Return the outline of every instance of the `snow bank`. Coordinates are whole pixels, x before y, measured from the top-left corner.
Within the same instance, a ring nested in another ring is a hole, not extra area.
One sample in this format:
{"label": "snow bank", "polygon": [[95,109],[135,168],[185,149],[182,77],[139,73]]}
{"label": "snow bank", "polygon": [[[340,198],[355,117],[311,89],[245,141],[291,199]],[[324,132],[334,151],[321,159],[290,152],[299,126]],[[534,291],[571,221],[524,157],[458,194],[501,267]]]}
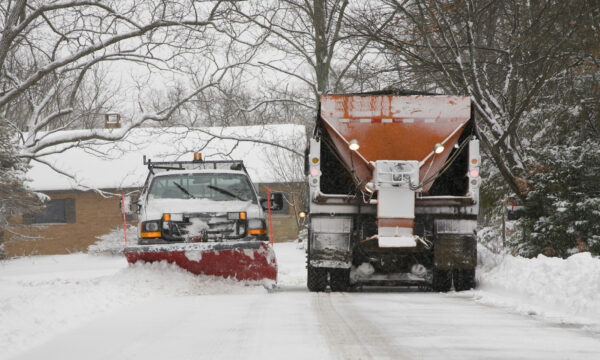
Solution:
{"label": "snow bank", "polygon": [[162,297],[198,296],[213,294],[232,294],[263,293],[267,291],[258,283],[241,283],[234,280],[203,276],[196,276],[183,270],[176,266],[165,263],[139,264],[128,266],[124,257],[96,256],[81,254],[34,257],[21,258],[0,264],[0,337],[0,347],[7,358],[21,351],[41,343],[59,333],[72,329],[105,313],[114,311],[126,305],[140,303]]}
{"label": "snow bank", "polygon": [[276,255],[278,267],[278,287],[282,288],[291,287],[299,287],[306,288],[306,253],[302,241],[298,242],[275,243],[274,248]]}
{"label": "snow bank", "polygon": [[[125,247],[125,238],[123,228],[117,228],[112,230],[107,234],[97,237],[99,241],[89,246],[87,250],[89,254],[104,255],[115,255],[122,254]],[[129,225],[127,229],[127,233],[128,241],[132,243],[137,241],[137,227]]]}
{"label": "snow bank", "polygon": [[[123,256],[107,256],[102,254],[122,251],[123,232],[117,229],[101,238],[99,242],[89,248],[94,254],[80,254],[24,257],[0,262],[0,347],[3,360],[45,341],[56,335],[77,327],[102,315],[132,304],[139,304],[159,298],[224,294],[238,295],[251,294],[263,294],[267,292],[261,282],[242,282],[210,276],[196,276],[176,266],[164,262],[158,263],[129,265]],[[279,266],[279,286],[305,286],[306,278],[304,250],[296,248],[296,243],[274,244]]]}
{"label": "snow bank", "polygon": [[579,253],[566,259],[545,257],[541,255],[533,259],[503,255],[495,255],[485,248],[479,247],[478,289],[471,292],[477,301],[481,303],[511,308],[516,312],[545,318],[552,321],[575,323],[596,328],[600,328],[600,259],[587,253]]}

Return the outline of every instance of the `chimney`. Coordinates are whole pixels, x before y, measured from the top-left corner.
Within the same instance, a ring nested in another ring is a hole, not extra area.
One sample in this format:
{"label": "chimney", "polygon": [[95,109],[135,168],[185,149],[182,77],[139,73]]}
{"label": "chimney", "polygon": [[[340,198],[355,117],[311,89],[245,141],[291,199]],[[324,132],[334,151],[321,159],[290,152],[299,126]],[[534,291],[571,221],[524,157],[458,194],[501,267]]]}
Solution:
{"label": "chimney", "polygon": [[105,124],[105,128],[108,129],[120,128],[121,127],[120,118],[120,114],[116,113],[108,113],[104,115]]}

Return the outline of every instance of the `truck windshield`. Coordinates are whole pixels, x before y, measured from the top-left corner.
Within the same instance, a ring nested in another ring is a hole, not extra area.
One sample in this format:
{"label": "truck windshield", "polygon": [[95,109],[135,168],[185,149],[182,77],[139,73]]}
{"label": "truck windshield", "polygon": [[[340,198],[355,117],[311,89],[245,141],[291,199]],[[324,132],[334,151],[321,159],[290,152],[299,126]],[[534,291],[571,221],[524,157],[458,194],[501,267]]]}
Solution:
{"label": "truck windshield", "polygon": [[208,199],[216,201],[225,201],[236,200],[257,202],[251,185],[246,176],[235,174],[209,174],[187,174],[160,176],[154,178],[149,191],[149,196],[154,198],[171,199]]}

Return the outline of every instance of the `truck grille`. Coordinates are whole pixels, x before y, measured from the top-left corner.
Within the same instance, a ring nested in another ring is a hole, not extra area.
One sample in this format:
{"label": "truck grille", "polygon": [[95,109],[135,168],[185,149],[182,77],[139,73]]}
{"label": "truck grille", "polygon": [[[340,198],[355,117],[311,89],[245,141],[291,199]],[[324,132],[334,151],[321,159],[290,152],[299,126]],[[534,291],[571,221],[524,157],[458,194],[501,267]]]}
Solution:
{"label": "truck grille", "polygon": [[193,214],[184,214],[183,221],[179,222],[169,222],[167,227],[163,226],[163,236],[166,240],[173,241],[196,242],[218,241],[242,238],[246,236],[247,227],[246,220],[229,220],[226,213],[195,213]]}

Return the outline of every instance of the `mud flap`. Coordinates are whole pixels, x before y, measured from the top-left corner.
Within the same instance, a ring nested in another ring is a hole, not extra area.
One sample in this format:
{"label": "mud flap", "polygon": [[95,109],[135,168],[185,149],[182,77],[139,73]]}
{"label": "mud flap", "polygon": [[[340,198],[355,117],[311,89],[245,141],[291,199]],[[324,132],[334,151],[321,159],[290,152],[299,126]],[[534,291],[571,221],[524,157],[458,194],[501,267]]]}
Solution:
{"label": "mud flap", "polygon": [[268,243],[260,241],[243,241],[237,242],[195,243],[145,245],[128,247],[124,251],[128,263],[168,261],[196,275],[200,274],[218,276],[226,278],[233,278],[239,280],[260,280],[267,279],[277,281],[277,264],[274,250]]}
{"label": "mud flap", "polygon": [[434,246],[434,261],[435,267],[441,270],[462,269],[474,269],[477,264],[477,256],[476,241],[474,237],[469,235],[445,234],[440,235]]}

